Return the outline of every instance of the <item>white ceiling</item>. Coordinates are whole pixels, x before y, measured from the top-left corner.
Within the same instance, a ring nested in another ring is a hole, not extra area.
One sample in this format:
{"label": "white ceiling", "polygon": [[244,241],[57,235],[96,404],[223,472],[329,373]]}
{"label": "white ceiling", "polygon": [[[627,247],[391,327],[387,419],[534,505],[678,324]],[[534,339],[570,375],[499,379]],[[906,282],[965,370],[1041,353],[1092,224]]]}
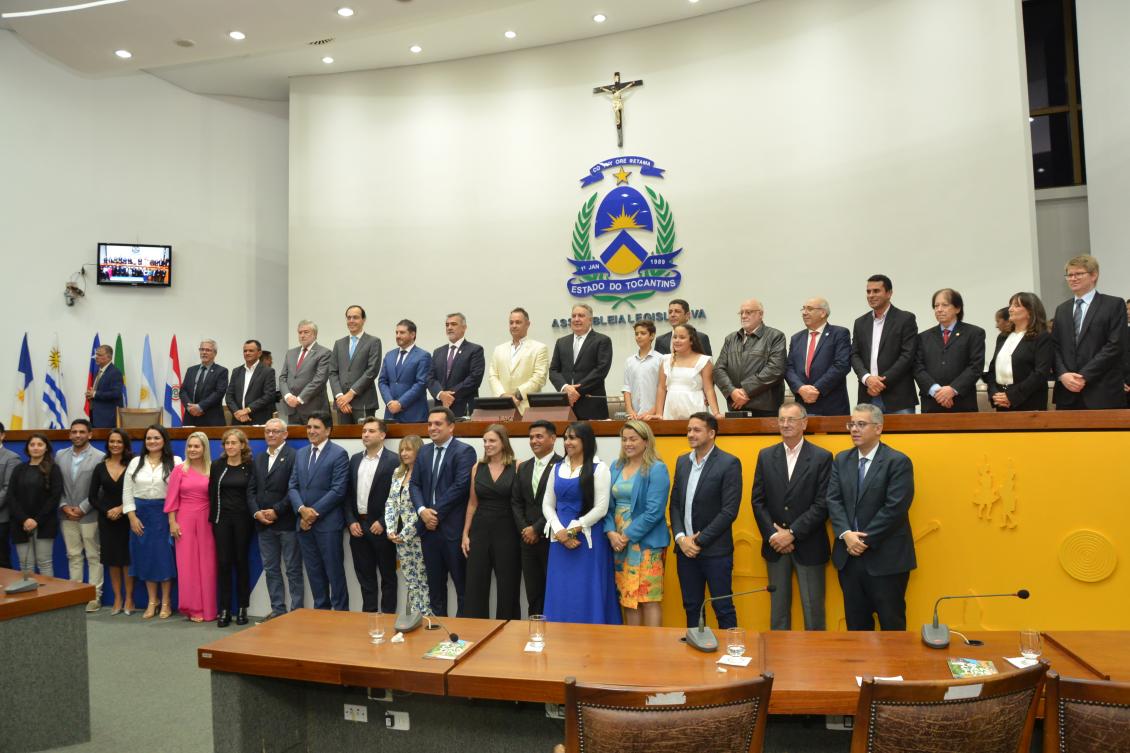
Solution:
{"label": "white ceiling", "polygon": [[[539,0],[128,0],[120,3],[71,12],[1,20],[0,27],[9,28],[31,46],[84,76],[103,77],[144,70],[195,93],[287,101],[290,77],[421,64],[546,45],[626,31],[749,4],[758,0]],[[0,0],[0,13],[68,5],[82,0]],[[335,11],[344,4],[356,10],[352,18],[342,18]],[[247,39],[237,42],[227,37],[231,30],[244,31]],[[134,57],[123,61],[113,54],[118,49],[129,50]],[[595,13],[605,13],[607,21],[599,25],[592,20]],[[508,29],[518,33],[512,41],[502,35]],[[177,40],[192,40],[193,47],[178,46]],[[408,51],[413,44],[424,48],[418,55]],[[309,43],[322,39],[334,40],[321,46]],[[333,65],[321,62],[326,55],[334,57]]]}

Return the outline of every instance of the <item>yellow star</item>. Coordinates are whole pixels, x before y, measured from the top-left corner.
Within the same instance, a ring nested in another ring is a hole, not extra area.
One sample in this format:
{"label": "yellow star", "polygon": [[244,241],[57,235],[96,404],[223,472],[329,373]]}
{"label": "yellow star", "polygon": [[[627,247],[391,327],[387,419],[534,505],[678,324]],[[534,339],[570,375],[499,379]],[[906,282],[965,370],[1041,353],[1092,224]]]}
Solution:
{"label": "yellow star", "polygon": [[613,174],[617,181],[617,185],[623,184],[627,184],[630,176],[633,173],[624,171],[624,169],[621,165],[619,172]]}

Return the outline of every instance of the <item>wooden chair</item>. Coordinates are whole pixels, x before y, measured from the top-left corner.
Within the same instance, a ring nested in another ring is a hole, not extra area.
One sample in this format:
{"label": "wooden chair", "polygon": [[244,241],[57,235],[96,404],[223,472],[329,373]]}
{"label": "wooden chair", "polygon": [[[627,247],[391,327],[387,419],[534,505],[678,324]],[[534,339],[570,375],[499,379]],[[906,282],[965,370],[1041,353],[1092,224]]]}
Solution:
{"label": "wooden chair", "polygon": [[141,408],[127,408],[117,407],[116,424],[118,428],[145,428],[153,424],[161,424],[162,409],[158,408],[153,409]]}
{"label": "wooden chair", "polygon": [[565,746],[557,748],[572,753],[724,753],[759,753],[763,747],[766,719],[773,678],[770,673],[744,683],[688,689],[673,687],[649,688],[576,684],[575,678],[566,678]]}
{"label": "wooden chair", "polygon": [[1044,734],[1044,753],[1130,753],[1130,683],[1123,683],[1061,678],[1055,671],[1047,674]]}
{"label": "wooden chair", "polygon": [[878,681],[868,676],[862,682],[851,745],[851,753],[913,753],[919,751],[933,753],[1028,753],[1039,699],[1048,664],[1042,663],[1018,672],[964,680],[899,682]]}

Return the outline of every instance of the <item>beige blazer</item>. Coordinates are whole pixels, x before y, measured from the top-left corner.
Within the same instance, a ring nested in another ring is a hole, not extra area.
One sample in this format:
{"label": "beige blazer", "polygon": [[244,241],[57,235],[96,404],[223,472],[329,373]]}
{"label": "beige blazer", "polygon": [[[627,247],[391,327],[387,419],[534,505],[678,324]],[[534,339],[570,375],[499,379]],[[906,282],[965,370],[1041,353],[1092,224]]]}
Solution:
{"label": "beige blazer", "polygon": [[531,393],[540,392],[548,378],[549,353],[547,345],[527,337],[516,359],[511,363],[511,345],[509,341],[498,346],[493,350],[488,369],[489,381],[492,395],[513,394],[517,391],[521,393],[523,397],[519,410],[523,415],[529,406],[526,396]]}

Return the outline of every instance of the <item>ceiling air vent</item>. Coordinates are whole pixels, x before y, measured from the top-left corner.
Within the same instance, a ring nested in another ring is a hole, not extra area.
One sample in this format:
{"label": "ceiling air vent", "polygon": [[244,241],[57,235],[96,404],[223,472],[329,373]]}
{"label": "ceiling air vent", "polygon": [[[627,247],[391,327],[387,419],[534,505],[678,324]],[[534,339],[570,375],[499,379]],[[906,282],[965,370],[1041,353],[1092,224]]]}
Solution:
{"label": "ceiling air vent", "polygon": [[332,43],[335,39],[332,37],[316,40],[308,42],[308,45],[313,46],[323,46]]}

